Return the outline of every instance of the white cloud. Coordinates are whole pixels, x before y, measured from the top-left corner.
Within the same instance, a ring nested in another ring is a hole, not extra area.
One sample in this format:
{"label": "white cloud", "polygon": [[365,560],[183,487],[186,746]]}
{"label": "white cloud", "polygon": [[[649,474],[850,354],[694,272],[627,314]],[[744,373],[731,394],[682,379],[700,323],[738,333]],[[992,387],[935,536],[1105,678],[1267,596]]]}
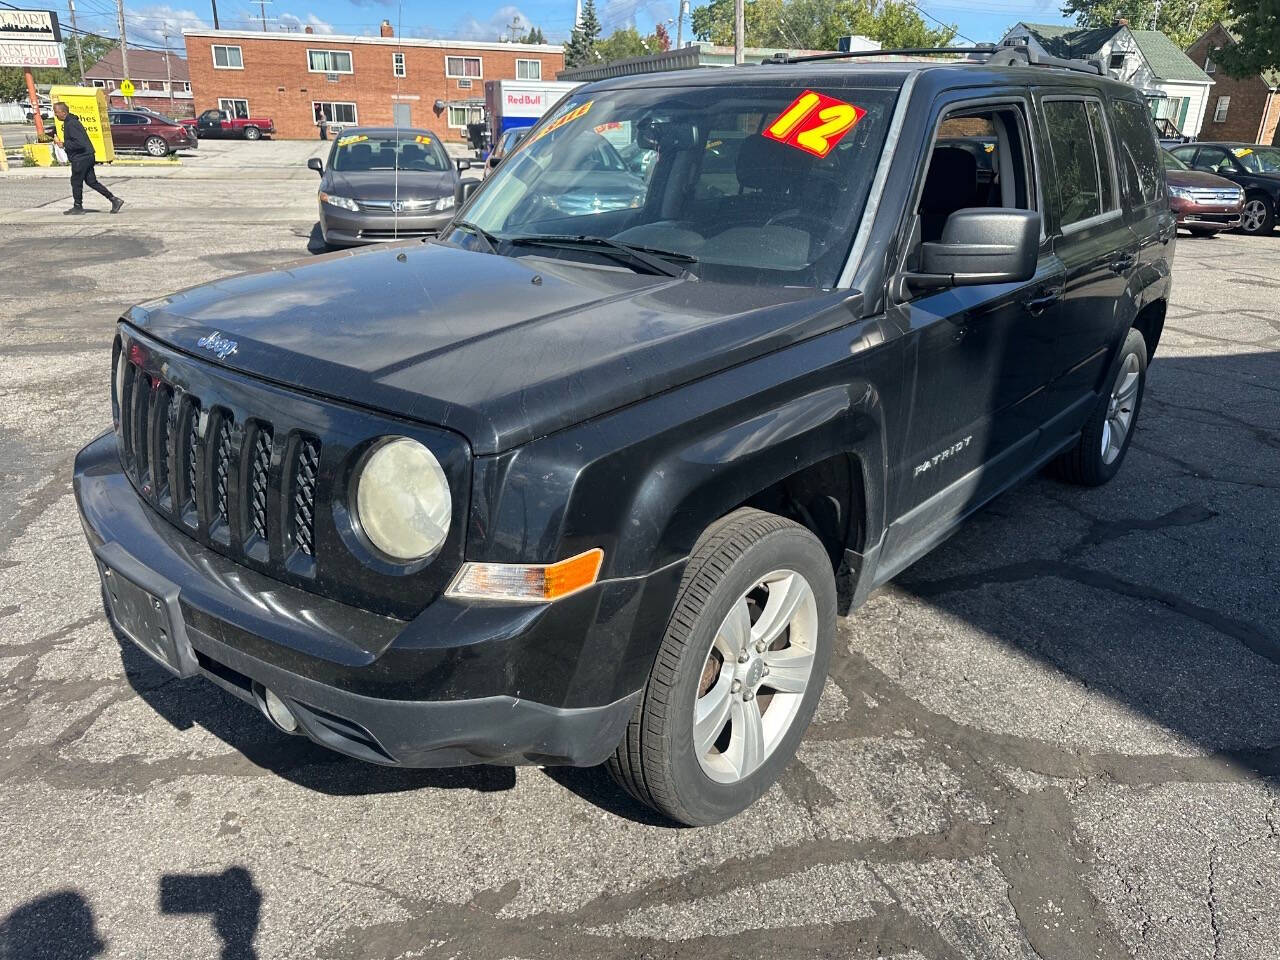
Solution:
{"label": "white cloud", "polygon": [[[126,6],[126,36],[131,43],[160,47],[165,45],[167,31],[169,47],[181,50],[182,46],[181,34],[186,30],[207,28],[211,25],[193,10],[175,8],[166,4],[152,5]],[[114,36],[116,31],[112,29],[110,33]]]}
{"label": "white cloud", "polygon": [[293,32],[303,32],[306,26],[310,26],[315,34],[331,34],[335,32],[332,24],[320,18],[314,13],[308,13],[304,18],[291,13],[281,13],[278,18],[275,29]]}
{"label": "white cloud", "polygon": [[480,21],[470,15],[458,20],[449,36],[454,39],[494,41],[511,33],[511,23],[518,17],[520,33],[527,32],[535,23],[517,7],[513,5],[506,5],[499,8],[485,21]]}

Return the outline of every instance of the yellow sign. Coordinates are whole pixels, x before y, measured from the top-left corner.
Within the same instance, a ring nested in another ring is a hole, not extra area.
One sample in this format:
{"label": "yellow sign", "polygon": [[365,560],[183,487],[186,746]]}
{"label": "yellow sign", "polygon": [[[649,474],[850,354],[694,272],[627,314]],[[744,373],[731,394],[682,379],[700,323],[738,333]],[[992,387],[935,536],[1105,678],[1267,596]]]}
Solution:
{"label": "yellow sign", "polygon": [[[96,160],[100,163],[112,162],[115,158],[114,147],[109,124],[106,92],[102,88],[66,86],[51,87],[50,96],[52,103],[65,102],[69,112],[76,115],[84,127],[94,148]],[[57,139],[63,139],[63,125],[55,116]]]}
{"label": "yellow sign", "polygon": [[530,142],[536,141],[587,114],[594,101],[587,101],[546,125],[536,134]]}
{"label": "yellow sign", "polygon": [[131,97],[135,94],[135,87],[130,78],[123,79],[119,88],[121,94],[126,98]]}
{"label": "yellow sign", "polygon": [[340,148],[366,141],[370,138],[366,135],[351,135],[340,138],[337,142],[337,146]]}

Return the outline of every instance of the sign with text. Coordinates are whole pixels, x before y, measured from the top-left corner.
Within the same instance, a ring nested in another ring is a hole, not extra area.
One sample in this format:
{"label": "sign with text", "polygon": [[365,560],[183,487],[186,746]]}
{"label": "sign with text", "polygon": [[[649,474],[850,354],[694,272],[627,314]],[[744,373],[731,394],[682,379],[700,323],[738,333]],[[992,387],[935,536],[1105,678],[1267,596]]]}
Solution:
{"label": "sign with text", "polygon": [[0,67],[52,67],[63,68],[67,66],[64,49],[61,43],[39,43],[15,42],[0,40]]}
{"label": "sign with text", "polygon": [[0,41],[61,43],[61,36],[57,15],[50,11],[0,9]]}
{"label": "sign with text", "polygon": [[51,11],[0,9],[0,66],[33,67],[67,67],[57,15]]}

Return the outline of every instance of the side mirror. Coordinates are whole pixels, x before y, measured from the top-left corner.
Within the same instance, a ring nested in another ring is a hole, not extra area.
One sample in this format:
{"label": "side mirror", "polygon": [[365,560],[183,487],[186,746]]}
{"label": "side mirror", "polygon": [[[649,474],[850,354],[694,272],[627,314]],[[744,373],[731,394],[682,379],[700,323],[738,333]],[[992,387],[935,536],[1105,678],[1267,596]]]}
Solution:
{"label": "side mirror", "polygon": [[489,169],[491,170],[497,167],[502,162],[503,156],[493,156],[491,155],[487,161]]}
{"label": "side mirror", "polygon": [[459,208],[467,201],[480,185],[481,181],[473,179],[459,181],[455,188],[455,206]]}
{"label": "side mirror", "polygon": [[916,291],[949,287],[1029,281],[1035,274],[1039,252],[1041,221],[1039,212],[1002,208],[966,208],[951,214],[946,221],[940,241],[921,244],[921,272],[900,275],[900,285]]}
{"label": "side mirror", "polygon": [[464,159],[460,158],[455,160],[455,164],[458,172],[461,173],[462,171],[471,169],[472,165],[472,161],[469,159]]}
{"label": "side mirror", "polygon": [[323,161],[319,158],[313,157],[308,160],[307,165],[309,169],[313,170],[319,174],[323,174]]}

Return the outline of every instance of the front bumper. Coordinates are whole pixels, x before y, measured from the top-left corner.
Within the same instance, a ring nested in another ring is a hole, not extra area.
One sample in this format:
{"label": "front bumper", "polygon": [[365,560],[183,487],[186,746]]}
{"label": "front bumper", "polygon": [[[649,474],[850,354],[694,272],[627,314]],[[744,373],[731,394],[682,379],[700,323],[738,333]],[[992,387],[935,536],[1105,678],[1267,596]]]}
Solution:
{"label": "front bumper", "polygon": [[1170,205],[1179,226],[1192,227],[1199,229],[1228,230],[1238,228],[1241,223],[1243,200],[1236,204],[1207,204],[1171,197]]}
{"label": "front bumper", "polygon": [[[481,763],[593,765],[604,761],[619,741],[641,691],[635,690],[606,703],[582,705],[582,673],[590,674],[592,689],[600,690],[601,662],[580,663],[581,636],[598,629],[603,610],[611,618],[637,606],[648,577],[600,585],[553,605],[465,605],[438,600],[412,622],[380,616],[279,582],[221,556],[180,532],[142,501],[121,469],[114,435],[108,432],[87,446],[75,458],[74,488],[85,534],[101,568],[133,573],[170,607],[190,649],[179,675],[200,675],[261,709],[267,688],[287,703],[305,736],[342,753],[381,764],[434,767]],[[521,696],[522,673],[531,685],[544,673],[549,649],[563,661],[564,685],[559,707]],[[405,675],[420,693],[442,693],[450,699],[406,698]],[[654,586],[666,590],[678,569],[656,573]],[[636,660],[636,650],[617,650],[617,661]],[[477,696],[456,696],[469,677]],[[514,682],[516,689],[496,692]]]}
{"label": "front bumper", "polygon": [[398,217],[386,212],[351,212],[323,203],[319,203],[319,217],[323,238],[331,245],[356,245],[437,236],[453,218],[455,209],[440,212],[420,213],[401,213]]}

